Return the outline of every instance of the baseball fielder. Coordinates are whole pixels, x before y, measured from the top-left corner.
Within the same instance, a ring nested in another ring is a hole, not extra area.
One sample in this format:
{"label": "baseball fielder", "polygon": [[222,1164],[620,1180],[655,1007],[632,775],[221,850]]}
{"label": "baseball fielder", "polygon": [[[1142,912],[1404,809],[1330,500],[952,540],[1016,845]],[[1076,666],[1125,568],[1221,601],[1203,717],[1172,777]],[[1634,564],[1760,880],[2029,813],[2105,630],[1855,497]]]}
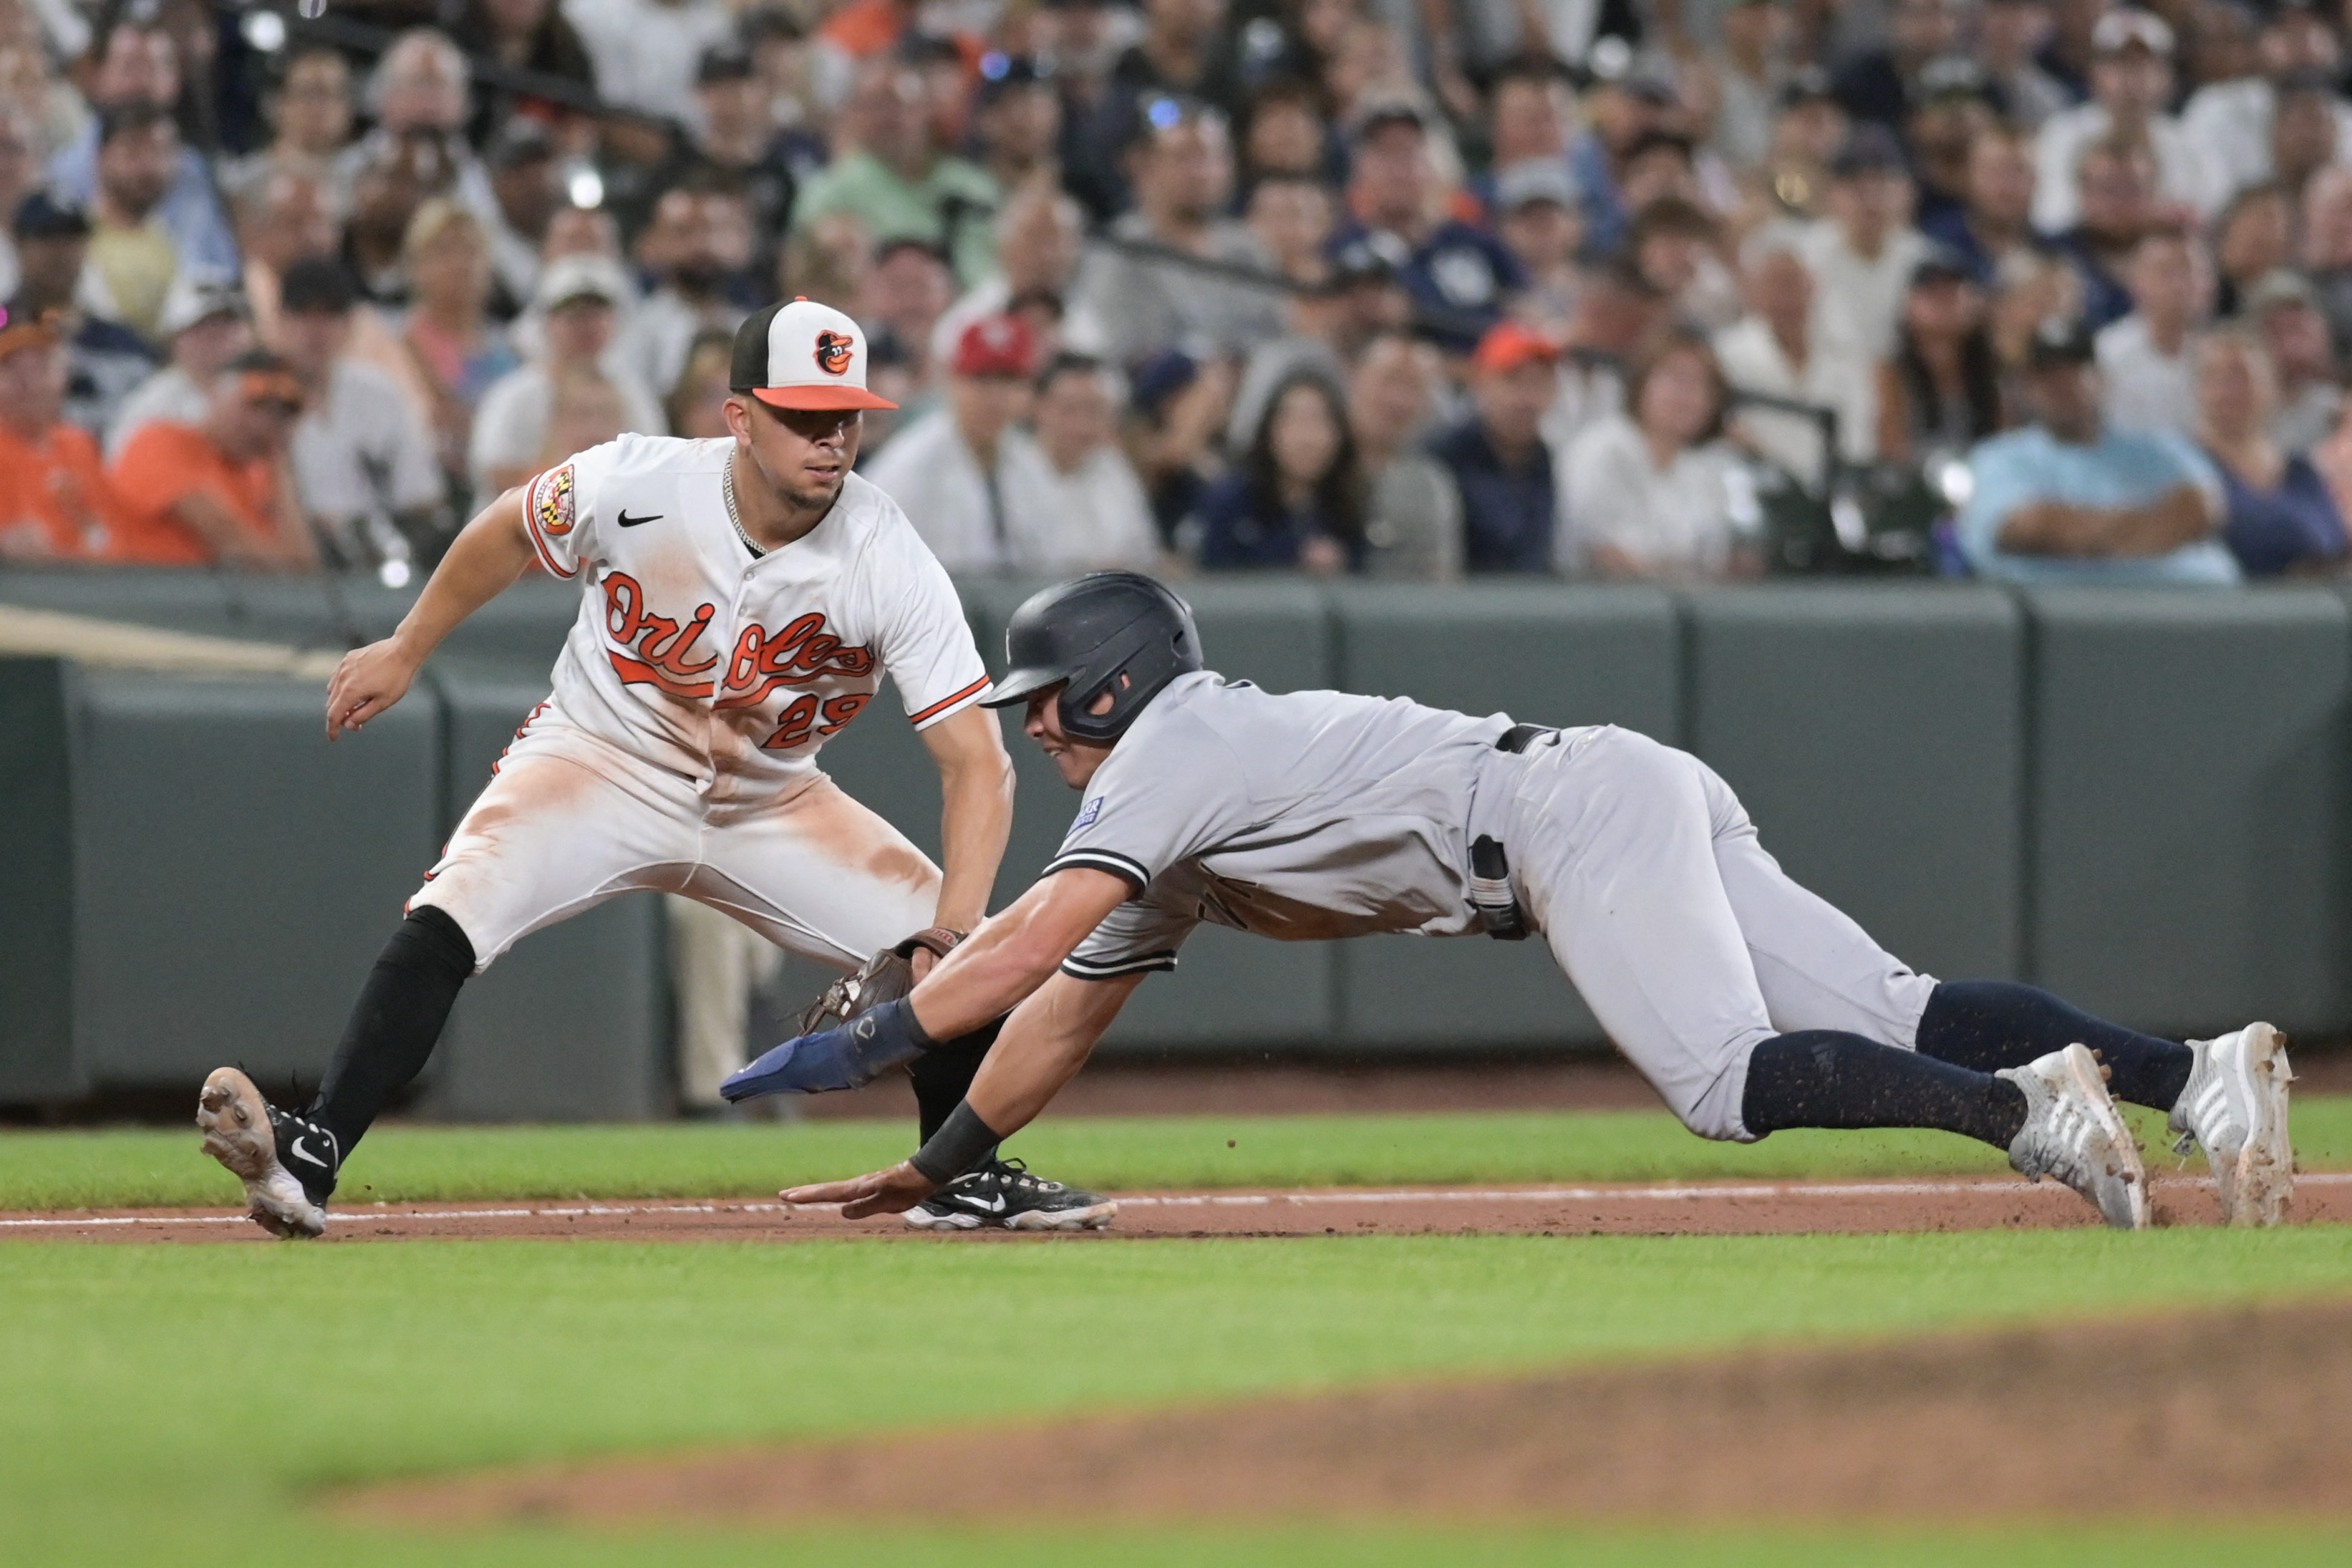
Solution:
{"label": "baseball fielder", "polygon": [[[283,1237],[320,1235],[339,1168],[371,1123],[425,1066],[461,985],[523,936],[626,890],[667,890],[722,910],[786,949],[847,969],[923,927],[967,931],[982,919],[1009,831],[1012,776],[994,718],[975,705],[989,682],[950,583],[894,501],[854,474],[862,408],[894,406],[866,388],[866,342],[850,317],[802,300],[755,313],[736,334],[727,440],[626,437],[580,454],[493,503],[467,527],[394,637],[346,657],[328,692],[327,734],[357,730],[398,701],[425,658],[454,626],[515,581],[532,562],[582,585],[581,611],[555,668],[552,694],[530,716],[415,896],[365,986],[315,1103],[299,1113],[269,1106],[242,1071],[213,1073],[199,1101],[206,1150],[244,1181],[254,1219]],[[886,671],[941,773],[945,872],[817,769],[818,751],[871,703]],[[963,1184],[908,1215],[924,1226],[1061,1228],[1104,1223],[1110,1206],[1003,1162],[980,1162]],[[993,1034],[984,1024],[915,1072],[928,1136],[955,1106]]]}
{"label": "baseball fielder", "polygon": [[2058,1176],[2120,1228],[2148,1224],[2147,1180],[2114,1096],[2169,1112],[2171,1129],[2206,1151],[2231,1224],[2275,1224],[2292,1194],[2284,1042],[2267,1024],[2183,1046],[2099,1021],[2032,987],[1993,982],[1937,983],[1884,952],[1854,922],[1782,873],[1727,785],[1696,758],[1613,726],[1554,731],[1328,690],[1278,696],[1205,672],[1189,610],[1149,577],[1100,573],[1039,594],[1016,611],[1006,636],[1010,670],[982,702],[1026,705],[1026,729],[1083,799],[1062,849],[1038,882],[898,1000],[842,1028],[788,1040],[730,1080],[731,1095],[839,1088],[1010,1012],[1001,1038],[954,1113],[908,1162],[861,1178],[787,1191],[793,1203],[842,1203],[852,1216],[917,1206],[1034,1118],[1074,1073],[1145,973],[1172,968],[1183,940],[1203,920],[1288,941],[1397,931],[1432,936],[1541,934],[1612,1037],[1693,1132],[1748,1142],[1784,1128],[1927,1127],[1964,1133],[2005,1150],[2021,1173]]}

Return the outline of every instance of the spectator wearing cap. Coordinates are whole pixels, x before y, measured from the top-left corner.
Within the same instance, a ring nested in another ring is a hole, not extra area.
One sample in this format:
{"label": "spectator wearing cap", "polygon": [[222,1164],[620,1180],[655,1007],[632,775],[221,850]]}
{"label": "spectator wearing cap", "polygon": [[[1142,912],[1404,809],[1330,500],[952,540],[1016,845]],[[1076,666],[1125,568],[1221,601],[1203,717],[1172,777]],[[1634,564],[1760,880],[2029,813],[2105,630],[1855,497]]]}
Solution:
{"label": "spectator wearing cap", "polygon": [[1430,453],[1450,471],[1461,500],[1465,527],[1459,559],[1468,573],[1539,573],[1552,569],[1558,500],[1552,456],[1544,438],[1544,421],[1559,394],[1557,344],[1523,322],[1507,319],[1487,331],[1470,359],[1471,416],[1430,441]]}
{"label": "spectator wearing cap", "polygon": [[156,362],[144,339],[129,328],[83,310],[79,300],[92,229],[84,212],[43,190],[37,190],[19,202],[10,224],[20,272],[17,290],[5,306],[12,319],[21,321],[48,321],[63,343],[68,370],[64,416],[96,437],[110,426],[124,398],[156,369]]}
{"label": "spectator wearing cap", "polygon": [[863,65],[840,120],[848,144],[805,184],[794,207],[793,227],[803,233],[825,216],[845,212],[858,216],[877,242],[906,237],[940,247],[951,258],[959,285],[969,288],[987,277],[994,266],[992,218],[1003,195],[992,178],[976,164],[941,153],[921,72],[894,58]]}
{"label": "spectator wearing cap", "polygon": [[1340,389],[1318,373],[1302,370],[1275,388],[1235,467],[1209,486],[1185,531],[1193,536],[1198,563],[1206,570],[1289,568],[1321,576],[1360,570],[1368,550],[1364,535],[1367,486]]}
{"label": "spectator wearing cap", "polygon": [[2210,463],[2183,437],[2168,432],[2124,432],[2106,424],[2092,337],[2081,324],[2054,319],[2034,334],[2021,384],[2032,425],[1987,440],[1970,454],[1971,490],[1956,523],[1959,546],[1969,565],[1981,576],[2024,583],[2227,584],[2240,581],[2240,568],[2219,536],[2225,506],[2221,481]]}
{"label": "spectator wearing cap", "polygon": [[1939,249],[1929,253],[1916,268],[1906,296],[1895,353],[1878,370],[1878,456],[1886,462],[1921,463],[1934,454],[1960,455],[2005,426],[1999,358],[1989,325],[1986,298],[1969,267],[1958,257]]}
{"label": "spectator wearing cap", "polygon": [[133,101],[100,111],[97,194],[90,209],[92,233],[83,287],[85,299],[93,312],[129,326],[152,342],[161,342],[160,323],[164,300],[182,265],[182,245],[164,219],[161,205],[169,190],[180,145],[178,130],[165,111],[153,104]]}
{"label": "spectator wearing cap", "polygon": [[1959,55],[1932,59],[1923,70],[1904,134],[1919,189],[1916,224],[1927,231],[1940,216],[1963,211],[1969,199],[1969,155],[1978,137],[2000,126],[1989,78],[1976,62]]}
{"label": "spectator wearing cap", "polygon": [[2302,275],[2283,268],[2263,277],[2246,293],[2241,317],[2254,331],[2268,354],[2276,384],[2277,407],[2270,425],[2270,435],[2282,449],[2293,455],[2306,452],[2320,443],[2338,425],[2346,401],[2337,379],[2337,363],[2315,293]]}
{"label": "spectator wearing cap", "polygon": [[111,552],[120,523],[118,503],[101,468],[98,447],[89,433],[62,417],[68,372],[65,350],[53,323],[0,315],[0,562],[95,560]]}
{"label": "spectator wearing cap", "polygon": [[258,349],[233,359],[213,381],[205,418],[197,426],[152,423],[135,436],[111,466],[112,481],[124,507],[124,523],[115,549],[118,558],[141,564],[191,566],[223,565],[268,571],[315,569],[319,559],[299,506],[289,462],[289,443],[304,402],[304,388],[285,360]]}
{"label": "spectator wearing cap", "polygon": [[104,452],[110,458],[119,454],[137,429],[158,419],[190,425],[201,423],[208,405],[212,381],[228,361],[255,346],[250,315],[240,289],[227,280],[197,279],[184,275],[174,281],[163,310],[158,331],[169,353],[166,363],[126,396],[105,437]]}
{"label": "spectator wearing cap", "polygon": [[2206,82],[2191,95],[2180,113],[2180,126],[2220,165],[2230,189],[2236,191],[2273,179],[2279,173],[2273,159],[2273,126],[2284,92],[2316,87],[2318,113],[2332,127],[2326,134],[2326,150],[2352,149],[2352,108],[2337,100],[2332,86],[2343,70],[2342,45],[2318,11],[2294,5],[2274,9],[2261,33],[2255,55],[2258,70],[2228,79]]}
{"label": "spectator wearing cap", "polygon": [[1451,471],[1423,447],[1423,437],[1434,420],[1444,376],[1442,359],[1433,346],[1399,329],[1387,329],[1375,335],[1358,358],[1347,385],[1348,416],[1368,485],[1363,574],[1380,579],[1433,582],[1459,577],[1464,542],[1463,501]]}
{"label": "spectator wearing cap", "polygon": [[904,423],[863,471],[867,479],[897,500],[935,556],[951,571],[1002,571],[1020,565],[1035,530],[1052,526],[1048,521],[1016,516],[1007,504],[1004,479],[1009,447],[1024,438],[1012,428],[1026,413],[1035,353],[1028,331],[1018,319],[1008,315],[985,319],[966,329],[948,369],[945,405]]}
{"label": "spectator wearing cap", "polygon": [[2210,317],[2213,287],[2212,269],[2200,240],[2179,229],[2158,229],[2144,237],[2134,253],[2126,279],[2136,306],[2131,313],[2097,331],[2095,353],[2105,384],[2105,418],[2125,430],[2164,430],[2193,436],[2199,420],[2192,355],[2193,335]]}
{"label": "spectator wearing cap", "polygon": [[2038,132],[2036,144],[2037,181],[2033,216],[2036,228],[2053,235],[2074,228],[2083,214],[2078,170],[2085,149],[2108,140],[2146,147],[2154,159],[2162,200],[2186,209],[2200,222],[2216,215],[2232,189],[2225,168],[2168,109],[2173,85],[2171,27],[2152,13],[2126,7],[2110,12],[2095,25],[2091,76],[2092,101],[2051,118]]}
{"label": "spectator wearing cap", "polygon": [[1778,98],[1790,71],[1789,50],[1792,37],[1790,5],[1783,0],[1733,0],[1722,8],[1720,48],[1713,59],[1717,108],[1706,144],[1733,169],[1746,171],[1764,163],[1770,153]]}
{"label": "spectator wearing cap", "polygon": [[[169,116],[181,100],[184,83],[178,47],[155,14],[127,6],[92,47],[92,65],[86,89],[91,106],[99,110],[78,138],[57,154],[48,169],[48,185],[63,200],[85,208],[95,206],[100,189],[100,128],[108,111],[142,104]],[[234,273],[238,257],[205,157],[173,134],[161,197],[154,203],[154,214],[175,245],[181,262],[192,269],[212,273]]]}
{"label": "spectator wearing cap", "polygon": [[1803,253],[1817,283],[1817,331],[1823,344],[1832,344],[1869,363],[1883,360],[1891,353],[1903,295],[1927,247],[1927,241],[1911,225],[1915,191],[1895,139],[1882,125],[1858,125],[1832,165],[1828,221],[1812,226],[1802,238]]}
{"label": "spectator wearing cap", "polygon": [[1066,349],[1083,355],[1101,353],[1109,333],[1076,289],[1085,237],[1083,211],[1073,198],[1051,185],[1029,184],[1015,191],[996,217],[996,269],[960,296],[940,314],[928,339],[928,359],[940,363],[950,360],[964,331],[976,321],[1007,312],[1014,300],[1049,296],[1063,302],[1060,339]]}
{"label": "spectator wearing cap", "polygon": [[1495,233],[1519,268],[1526,281],[1520,299],[1521,314],[1563,331],[1575,308],[1579,276],[1577,258],[1583,247],[1582,208],[1564,159],[1525,160],[1498,168],[1492,182]]}
{"label": "spectator wearing cap", "polygon": [[1622,247],[1632,215],[1619,185],[1622,157],[1651,132],[1667,129],[1680,103],[1670,70],[1653,61],[1638,60],[1616,74],[1597,77],[1583,102],[1587,129],[1570,147],[1570,165],[1583,196],[1587,231],[1591,244],[1604,252]]}
{"label": "spectator wearing cap", "polygon": [[1987,0],[1979,12],[1975,51],[1998,95],[2005,123],[2030,134],[2076,101],[2074,94],[2044,68],[2036,55],[2050,34],[2051,8],[2048,0]]}
{"label": "spectator wearing cap", "polygon": [[323,254],[293,262],[283,274],[275,344],[303,389],[303,405],[289,443],[290,468],[300,509],[331,563],[341,567],[380,569],[392,563],[429,565],[450,537],[446,487],[426,420],[398,381],[360,350],[362,321],[376,322],[339,261]]}
{"label": "spectator wearing cap", "polygon": [[411,279],[414,302],[402,325],[401,337],[434,396],[429,416],[444,467],[453,477],[464,474],[474,411],[489,386],[520,363],[503,329],[487,313],[493,280],[488,233],[478,218],[451,199],[435,198],[418,210],[404,245],[405,268]]}
{"label": "spectator wearing cap", "polygon": [[1373,232],[1392,236],[1404,248],[1398,277],[1418,305],[1429,312],[1431,330],[1443,347],[1467,354],[1527,281],[1515,258],[1491,235],[1447,214],[1448,198],[1433,163],[1422,111],[1407,103],[1380,106],[1368,116],[1355,136],[1352,178],[1346,198],[1352,220],[1332,237],[1335,249]]}
{"label": "spectator wearing cap", "polygon": [[1977,129],[1969,142],[1961,203],[1923,218],[1918,225],[1924,236],[1960,258],[1979,286],[1990,284],[2001,259],[2014,252],[2041,245],[2030,223],[2035,178],[2032,138],[2023,132],[1998,124]]}
{"label": "spectator wearing cap", "polygon": [[[1837,415],[1838,456],[1847,462],[1866,463],[1875,455],[1878,433],[1876,363],[1857,356],[1850,347],[1814,331],[1815,286],[1797,234],[1775,226],[1752,237],[1742,255],[1748,312],[1712,341],[1723,374],[1734,389],[1828,409]],[[1826,494],[1832,475],[1819,425],[1809,417],[1780,410],[1757,408],[1739,411],[1736,427],[1748,445],[1816,493]]]}
{"label": "spectator wearing cap", "polygon": [[734,16],[723,0],[562,0],[562,14],[583,43],[593,66],[598,96],[613,106],[659,121],[691,122],[698,110],[693,90],[698,64],[705,50],[729,40]]}
{"label": "spectator wearing cap", "polygon": [[327,46],[292,47],[272,63],[277,74],[263,94],[262,110],[274,133],[270,143],[222,167],[221,184],[233,202],[240,202],[255,184],[280,171],[308,175],[326,183],[340,197],[347,196],[350,168],[344,156],[352,141],[354,116],[353,88],[350,65],[341,52]]}
{"label": "spectator wearing cap", "polygon": [[1730,506],[1736,458],[1722,438],[1729,389],[1706,340],[1685,329],[1672,329],[1653,341],[1628,377],[1626,410],[1592,425],[1570,446],[1561,465],[1562,525],[1557,555],[1559,566],[1606,577],[1689,580],[1753,574],[1756,564],[1738,533]]}
{"label": "spectator wearing cap", "polygon": [[639,266],[657,280],[656,287],[633,309],[620,336],[618,363],[641,386],[660,387],[675,385],[694,337],[706,331],[733,331],[749,312],[730,289],[751,258],[753,239],[741,194],[724,184],[696,183],[666,191],[656,204],[651,223],[638,237],[635,253]]}
{"label": "spectator wearing cap", "polygon": [[1057,354],[1038,374],[1033,405],[1034,435],[1007,430],[1001,477],[1013,564],[1024,570],[1057,574],[1115,568],[1151,571],[1160,563],[1159,535],[1144,486],[1118,441],[1118,421],[1125,390],[1117,371],[1084,355]]}
{"label": "spectator wearing cap", "polygon": [[1919,94],[1920,75],[1931,62],[1961,47],[1967,12],[1963,0],[1895,0],[1887,13],[1887,43],[1855,55],[1836,72],[1835,89],[1842,104],[1855,121],[1876,123],[1893,131],[1901,129],[1910,118]]}
{"label": "spectator wearing cap", "polygon": [[1776,218],[1812,219],[1822,215],[1830,182],[1828,166],[1851,132],[1851,122],[1833,95],[1827,74],[1815,66],[1792,69],[1778,94],[1769,150],[1764,163],[1748,172],[1744,191],[1748,227]]}
{"label": "spectator wearing cap", "polygon": [[543,318],[541,353],[490,386],[481,400],[473,426],[467,465],[478,506],[536,474],[551,423],[556,383],[577,372],[609,380],[621,407],[621,431],[650,435],[671,434],[660,406],[648,388],[604,368],[615,337],[627,281],[616,264],[603,257],[573,256],[559,259],[545,270],[536,304]]}
{"label": "spectator wearing cap", "polygon": [[[1281,334],[1281,289],[1252,285],[1109,245],[1092,247],[1081,266],[1076,296],[1107,332],[1104,358],[1129,364],[1179,344],[1201,342],[1225,353],[1242,353],[1257,341]],[[1223,115],[1202,104],[1160,99],[1130,160],[1138,206],[1109,226],[1112,241],[1179,250],[1236,268],[1274,273],[1274,259],[1248,227],[1223,216],[1234,188],[1232,153]]]}
{"label": "spectator wearing cap", "polygon": [[2226,504],[2222,537],[2246,575],[2257,579],[2326,569],[2343,562],[2348,552],[2345,522],[2323,477],[2306,457],[2282,449],[2268,429],[2278,407],[2277,387],[2268,355],[2255,336],[2239,328],[2223,328],[2201,337],[2195,350],[2200,421],[2196,438],[2219,474]]}

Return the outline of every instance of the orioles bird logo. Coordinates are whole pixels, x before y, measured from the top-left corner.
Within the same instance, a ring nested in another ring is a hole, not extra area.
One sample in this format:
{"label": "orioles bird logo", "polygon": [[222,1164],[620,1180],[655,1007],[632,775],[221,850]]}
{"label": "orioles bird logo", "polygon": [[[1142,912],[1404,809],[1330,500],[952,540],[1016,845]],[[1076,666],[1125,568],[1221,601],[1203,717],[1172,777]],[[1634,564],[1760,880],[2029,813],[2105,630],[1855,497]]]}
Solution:
{"label": "orioles bird logo", "polygon": [[819,369],[829,375],[844,375],[849,368],[854,349],[854,341],[846,335],[829,330],[819,331],[815,338],[814,359]]}

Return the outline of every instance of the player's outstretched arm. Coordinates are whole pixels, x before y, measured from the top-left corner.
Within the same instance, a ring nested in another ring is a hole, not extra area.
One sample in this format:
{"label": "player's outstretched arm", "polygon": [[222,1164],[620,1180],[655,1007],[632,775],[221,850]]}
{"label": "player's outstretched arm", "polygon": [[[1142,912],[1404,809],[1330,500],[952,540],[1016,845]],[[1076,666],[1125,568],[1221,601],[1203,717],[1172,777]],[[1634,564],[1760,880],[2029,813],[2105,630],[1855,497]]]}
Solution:
{"label": "player's outstretched arm", "polygon": [[331,680],[327,706],[327,735],[331,742],[344,730],[357,731],[365,722],[394,705],[405,693],[425,660],[456,626],[514,583],[533,560],[534,552],[526,530],[523,494],[519,489],[499,496],[462,531],[392,637],[352,652],[341,660]]}
{"label": "player's outstretched arm", "polygon": [[924,1033],[935,1040],[954,1039],[1006,1015],[1055,976],[1062,963],[1133,890],[1129,883],[1109,872],[1073,866],[1042,879],[1011,906],[985,922],[918,984],[908,999]]}

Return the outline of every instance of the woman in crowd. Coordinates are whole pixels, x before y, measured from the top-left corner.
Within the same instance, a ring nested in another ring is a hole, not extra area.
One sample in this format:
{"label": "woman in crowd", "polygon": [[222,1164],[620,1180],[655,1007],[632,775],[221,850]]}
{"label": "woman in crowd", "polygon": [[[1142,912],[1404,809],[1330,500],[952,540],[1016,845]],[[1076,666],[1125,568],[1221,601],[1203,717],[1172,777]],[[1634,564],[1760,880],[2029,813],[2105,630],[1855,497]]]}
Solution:
{"label": "woman in crowd", "polygon": [[2224,540],[2250,578],[2331,570],[2341,564],[2348,548],[2344,521],[2324,479],[2307,457],[2284,453],[2266,429],[2278,398],[2268,353],[2252,336],[2223,328],[2205,335],[2196,352],[2200,443],[2219,468],[2226,500]]}
{"label": "woman in crowd", "polygon": [[2000,370],[1983,296],[1958,258],[1931,256],[1916,268],[1904,300],[1895,355],[1879,367],[1879,454],[1884,460],[1900,463],[1916,462],[1937,449],[1958,455],[2004,427]]}
{"label": "woman in crowd", "polygon": [[1702,579],[1748,574],[1756,564],[1733,520],[1732,496],[1740,465],[1722,437],[1728,387],[1708,341],[1695,331],[1675,327],[1662,334],[1638,362],[1626,386],[1626,411],[1598,421],[1575,438],[1562,466],[1565,562],[1600,576],[1622,578]]}
{"label": "woman in crowd", "polygon": [[479,220],[450,199],[436,197],[421,205],[407,230],[403,254],[414,301],[402,331],[403,340],[422,372],[434,398],[432,419],[445,468],[457,476],[465,473],[474,410],[489,385],[520,365],[504,331],[487,314],[493,281],[488,237]]}
{"label": "woman in crowd", "polygon": [[1239,466],[1209,488],[1196,513],[1200,563],[1204,568],[1295,567],[1321,576],[1361,569],[1365,558],[1365,484],[1341,392],[1317,374],[1296,374],[1278,386]]}

